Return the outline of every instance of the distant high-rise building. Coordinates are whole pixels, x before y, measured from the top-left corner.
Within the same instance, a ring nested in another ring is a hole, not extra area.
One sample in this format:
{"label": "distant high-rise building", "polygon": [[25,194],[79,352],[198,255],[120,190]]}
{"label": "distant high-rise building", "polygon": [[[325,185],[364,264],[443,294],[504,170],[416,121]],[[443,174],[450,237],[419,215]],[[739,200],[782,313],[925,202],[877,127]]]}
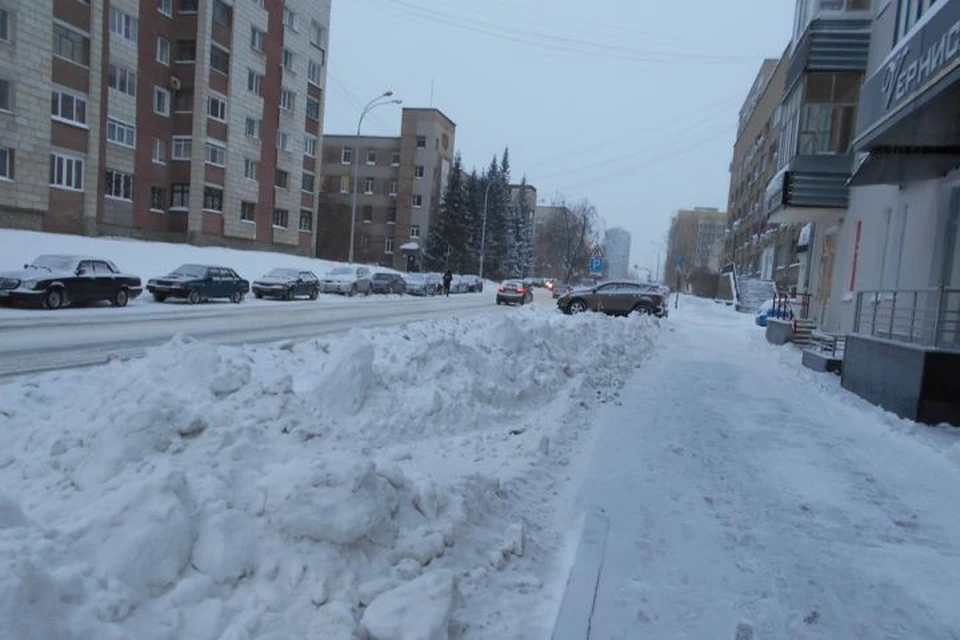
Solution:
{"label": "distant high-rise building", "polygon": [[629,275],[631,240],[631,234],[623,228],[613,228],[606,231],[603,245],[606,262],[607,277],[611,279],[626,279]]}

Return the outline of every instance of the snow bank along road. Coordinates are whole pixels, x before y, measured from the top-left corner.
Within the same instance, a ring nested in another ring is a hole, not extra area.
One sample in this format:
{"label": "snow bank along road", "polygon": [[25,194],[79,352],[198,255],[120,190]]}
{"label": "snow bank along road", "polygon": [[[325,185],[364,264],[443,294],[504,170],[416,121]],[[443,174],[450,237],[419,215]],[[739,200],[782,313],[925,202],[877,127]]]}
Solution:
{"label": "snow bank along road", "polygon": [[769,346],[748,319],[708,303],[686,301],[665,327],[662,349],[622,389],[619,402],[600,408],[594,458],[578,503],[584,509],[604,508],[611,524],[590,635],[597,640],[664,638],[732,639],[737,638],[775,639],[834,638],[955,640],[960,637],[960,511],[957,507],[957,488],[960,484],[960,434],[957,429],[919,426],[876,409],[841,389],[835,377],[802,370],[796,350]]}
{"label": "snow bank along road", "polygon": [[179,333],[221,344],[251,344],[300,339],[360,327],[370,327],[444,317],[469,315],[494,309],[492,293],[459,295],[448,298],[402,298],[370,299],[331,304],[311,302],[277,303],[241,309],[227,303],[172,309],[168,307],[132,314],[114,313],[52,313],[40,312],[0,318],[0,376],[39,372],[46,370],[103,363],[113,357],[137,357],[143,354],[146,347],[162,344]]}

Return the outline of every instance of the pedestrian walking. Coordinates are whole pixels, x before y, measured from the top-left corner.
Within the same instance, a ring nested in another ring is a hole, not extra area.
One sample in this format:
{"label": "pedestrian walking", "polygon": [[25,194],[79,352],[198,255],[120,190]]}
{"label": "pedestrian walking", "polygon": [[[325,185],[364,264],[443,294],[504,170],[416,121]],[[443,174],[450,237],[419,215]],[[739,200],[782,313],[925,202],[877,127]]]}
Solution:
{"label": "pedestrian walking", "polygon": [[452,280],[453,276],[452,272],[448,269],[443,275],[443,290],[445,296],[449,297]]}

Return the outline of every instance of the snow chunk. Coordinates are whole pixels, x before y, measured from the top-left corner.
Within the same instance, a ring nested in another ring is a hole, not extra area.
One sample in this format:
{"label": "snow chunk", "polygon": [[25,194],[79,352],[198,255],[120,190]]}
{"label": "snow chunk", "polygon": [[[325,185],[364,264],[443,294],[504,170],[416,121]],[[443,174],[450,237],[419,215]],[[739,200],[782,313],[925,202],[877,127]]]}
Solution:
{"label": "snow chunk", "polygon": [[251,541],[248,536],[249,524],[237,512],[228,512],[221,515],[214,515],[202,524],[191,560],[193,567],[202,573],[209,576],[219,583],[233,583],[252,569],[251,554]]}
{"label": "snow chunk", "polygon": [[372,640],[446,640],[449,636],[449,627],[457,593],[455,574],[447,569],[424,575],[378,596],[365,611],[361,621],[361,627]]}
{"label": "snow chunk", "polygon": [[26,518],[18,503],[4,495],[0,494],[0,530],[23,526],[27,524]]}

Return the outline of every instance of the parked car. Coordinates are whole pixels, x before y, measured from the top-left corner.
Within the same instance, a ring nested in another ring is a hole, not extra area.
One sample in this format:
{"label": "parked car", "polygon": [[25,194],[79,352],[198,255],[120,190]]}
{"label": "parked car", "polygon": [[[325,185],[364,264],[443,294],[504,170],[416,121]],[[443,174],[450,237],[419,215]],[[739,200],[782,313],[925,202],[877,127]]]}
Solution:
{"label": "parked car", "polygon": [[610,315],[628,315],[632,313],[649,314],[665,318],[668,314],[665,296],[654,288],[635,282],[612,281],[587,288],[578,288],[561,295],[557,300],[558,307],[564,314],[574,314],[589,311],[601,312]]}
{"label": "parked car", "polygon": [[565,294],[573,290],[575,288],[571,285],[566,283],[555,282],[551,288],[552,294],[551,294],[553,299],[558,299]]}
{"label": "parked car", "polygon": [[450,291],[451,294],[459,294],[468,293],[470,290],[470,284],[468,280],[466,280],[467,277],[460,274],[453,274]]}
{"label": "parked car", "polygon": [[122,272],[111,261],[100,258],[69,255],[41,255],[18,271],[0,273],[0,301],[25,305],[40,305],[47,309],[59,309],[75,303],[88,303],[106,301],[117,307],[125,307],[130,299],[138,297],[143,291],[141,278]]}
{"label": "parked car", "polygon": [[406,285],[402,276],[398,273],[386,272],[378,272],[373,275],[372,282],[372,287],[373,293],[382,294],[404,294],[406,289]]}
{"label": "parked car", "polygon": [[320,287],[322,293],[333,293],[354,296],[360,293],[368,296],[372,291],[372,272],[370,268],[362,266],[357,267],[345,266],[334,268],[321,278]]}
{"label": "parked car", "polygon": [[436,284],[428,274],[420,273],[408,273],[403,276],[405,284],[405,290],[407,294],[418,296],[432,296],[437,294]]}
{"label": "parked car", "polygon": [[299,296],[306,296],[313,300],[318,298],[320,287],[319,279],[312,271],[287,268],[276,268],[252,283],[252,290],[256,298],[270,297],[288,300],[293,300]]}
{"label": "parked car", "polygon": [[165,276],[148,280],[147,288],[157,302],[163,302],[169,298],[186,299],[188,303],[194,304],[213,299],[226,298],[235,303],[241,303],[250,289],[250,283],[238,275],[233,269],[225,267],[193,264],[184,264]]}
{"label": "parked car", "polygon": [[533,302],[533,293],[531,287],[522,281],[518,280],[509,280],[502,283],[497,292],[496,301],[498,305],[503,304],[519,304],[521,305]]}
{"label": "parked car", "polygon": [[478,293],[483,291],[483,279],[478,275],[470,274],[460,275],[460,280],[465,285],[467,293]]}

